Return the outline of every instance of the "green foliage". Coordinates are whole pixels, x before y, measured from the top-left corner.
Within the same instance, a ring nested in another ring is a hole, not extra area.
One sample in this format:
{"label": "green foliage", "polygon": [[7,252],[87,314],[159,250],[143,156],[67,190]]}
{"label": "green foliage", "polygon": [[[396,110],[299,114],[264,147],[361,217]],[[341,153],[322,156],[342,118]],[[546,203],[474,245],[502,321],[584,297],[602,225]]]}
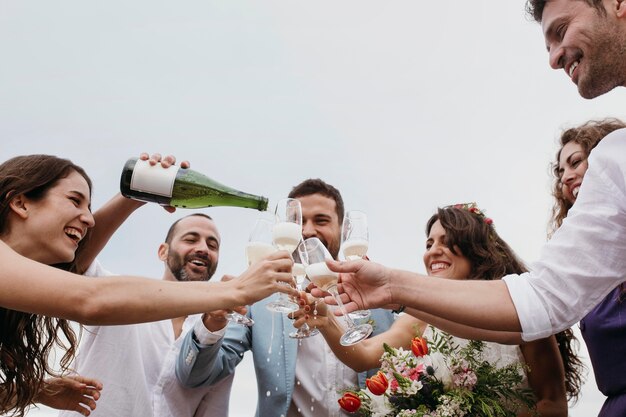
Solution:
{"label": "green foliage", "polygon": [[[384,344],[384,353],[381,359],[381,369],[385,374],[390,383],[382,401],[380,397],[376,399],[378,410],[373,410],[372,394],[365,391],[357,391],[363,404],[356,414],[361,417],[381,416],[392,417],[407,415],[438,417],[448,416],[461,417],[515,417],[522,407],[533,410],[535,406],[535,397],[530,389],[521,387],[525,366],[517,362],[504,366],[497,366],[484,359],[484,353],[489,345],[480,341],[470,341],[461,347],[451,335],[441,332],[434,332],[432,340],[428,340],[429,351],[428,355],[418,357],[403,349],[396,349]],[[416,414],[410,414],[407,410],[414,410]]]}

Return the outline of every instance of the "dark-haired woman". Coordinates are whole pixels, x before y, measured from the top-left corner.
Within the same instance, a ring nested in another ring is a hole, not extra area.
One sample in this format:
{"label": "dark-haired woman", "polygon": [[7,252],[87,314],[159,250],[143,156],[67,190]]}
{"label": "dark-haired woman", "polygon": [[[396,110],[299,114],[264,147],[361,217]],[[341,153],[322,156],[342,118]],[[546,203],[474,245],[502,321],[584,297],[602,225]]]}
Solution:
{"label": "dark-haired woman", "polygon": [[[580,329],[588,349],[598,387],[607,398],[600,412],[599,417],[621,417],[626,415],[626,364],[623,359],[626,355],[626,285],[620,284],[580,321]],[[580,126],[565,130],[561,135],[560,144],[553,167],[554,178],[553,195],[556,201],[553,210],[551,233],[556,233],[576,200],[588,166],[587,159],[592,149],[608,134],[618,129],[626,128],[626,122],[611,118],[602,120],[590,121]]]}
{"label": "dark-haired woman", "polygon": [[[440,209],[428,220],[426,230],[427,237],[424,262],[428,275],[444,279],[462,280],[497,279],[506,274],[525,272],[525,267],[502,238],[496,232],[491,221],[473,204],[461,204]],[[323,303],[317,303],[318,316],[310,314],[312,306],[307,306],[299,311],[297,315],[307,314],[309,326],[317,326],[339,359],[357,371],[376,368],[383,353],[383,343],[396,347],[410,348],[413,337],[424,334],[429,335],[441,328],[453,334],[467,338],[488,340],[509,344],[517,340],[512,333],[487,331],[470,328],[441,320],[435,317],[422,315],[420,320],[408,314],[402,314],[388,331],[349,347],[340,346],[339,340],[344,330],[332,313],[328,315]],[[515,362],[525,362],[528,366],[527,380],[536,397],[536,410],[540,416],[568,416],[563,367],[555,339],[550,337],[518,346],[487,343],[485,350],[487,358],[503,366]],[[532,410],[522,410],[518,416],[533,416]],[[300,318],[294,325],[299,326],[306,321]],[[408,309],[407,313],[419,315],[414,311]]]}
{"label": "dark-haired woman", "polygon": [[[276,291],[287,292],[293,291],[276,281],[291,282],[291,259],[287,253],[278,253],[260,265],[251,268],[235,280],[223,283],[176,283],[132,277],[109,277],[95,280],[87,279],[63,270],[83,272],[117,227],[140,204],[116,195],[96,216],[103,219],[103,227],[94,229],[93,236],[87,237],[96,222],[91,212],[91,181],[83,169],[68,160],[48,155],[29,155],[11,158],[0,165],[0,304],[0,415],[23,416],[28,407],[37,400],[59,407],[71,407],[61,400],[61,394],[78,393],[80,411],[87,416],[94,403],[88,397],[97,397],[98,383],[93,380],[78,381],[66,378],[44,381],[48,375],[57,376],[48,363],[48,356],[55,345],[61,346],[66,352],[61,361],[62,368],[71,362],[76,346],[76,336],[66,320],[73,320],[86,324],[124,324],[166,319],[249,304]],[[68,347],[63,344],[63,337],[68,341]],[[175,162],[170,159],[164,165]]]}

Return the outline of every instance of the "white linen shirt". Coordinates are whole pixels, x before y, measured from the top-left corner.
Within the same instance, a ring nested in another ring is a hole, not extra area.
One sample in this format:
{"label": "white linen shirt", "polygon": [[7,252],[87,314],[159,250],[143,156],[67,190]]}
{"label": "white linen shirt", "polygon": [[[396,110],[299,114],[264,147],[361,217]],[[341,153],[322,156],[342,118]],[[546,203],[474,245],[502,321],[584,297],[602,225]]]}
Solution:
{"label": "white linen shirt", "polygon": [[[179,337],[174,343],[174,332],[171,319],[157,322],[116,326],[85,326],[82,336],[78,354],[72,367],[78,374],[99,379],[104,385],[95,410],[90,413],[93,417],[227,417],[229,398],[232,381],[230,377],[211,387],[189,388],[182,387],[178,382],[175,375],[175,363],[183,338]],[[113,275],[102,268],[99,262],[95,261],[84,275],[93,276]],[[181,336],[185,334],[201,316],[189,316],[184,324]],[[82,415],[71,411],[61,411],[58,417],[77,417]]]}
{"label": "white linen shirt", "polygon": [[196,315],[190,317],[185,321],[181,335],[174,343],[167,353],[161,367],[161,372],[153,390],[154,417],[228,417],[230,394],[234,375],[230,375],[212,386],[206,386],[195,388],[186,388],[179,383],[175,374],[175,367],[183,340],[182,336],[192,329],[197,322],[202,323],[202,315]]}
{"label": "white linen shirt", "polygon": [[568,328],[580,320],[614,288],[625,280],[626,272],[626,129],[620,129],[606,136],[590,154],[589,166],[576,201],[562,225],[543,249],[537,262],[532,265],[531,272],[519,276],[511,275],[504,278],[518,315],[522,329],[522,338],[527,341],[543,338]]}
{"label": "white linen shirt", "polygon": [[300,340],[298,349],[295,373],[295,383],[291,403],[286,417],[315,416],[340,417],[346,415],[338,404],[338,400],[342,397],[341,390],[358,388],[358,373],[351,369],[337,358],[321,334]]}

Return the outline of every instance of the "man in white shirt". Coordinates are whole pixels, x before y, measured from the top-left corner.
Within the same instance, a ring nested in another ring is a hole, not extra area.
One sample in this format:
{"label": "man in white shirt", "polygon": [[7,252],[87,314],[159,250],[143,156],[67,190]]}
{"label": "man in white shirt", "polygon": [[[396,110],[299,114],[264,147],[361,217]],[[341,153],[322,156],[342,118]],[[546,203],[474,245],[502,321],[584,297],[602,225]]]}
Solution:
{"label": "man in white shirt", "polygon": [[[295,330],[290,319],[284,314],[270,312],[265,305],[276,299],[275,295],[251,305],[249,315],[256,322],[251,328],[230,323],[227,329],[212,333],[220,328],[195,329],[184,338],[177,366],[177,376],[187,386],[194,387],[217,383],[233,374],[236,366],[242,359],[245,352],[251,349],[257,378],[258,392],[257,417],[329,416],[336,417],[344,415],[337,402],[341,396],[340,391],[360,385],[364,388],[365,378],[376,370],[358,374],[337,359],[321,336],[315,336],[299,340],[287,337],[289,333]],[[308,179],[294,188],[288,197],[299,199],[302,209],[302,233],[304,238],[317,237],[322,241],[334,258],[338,257],[344,209],[342,197],[336,188],[318,179]],[[374,335],[387,330],[394,320],[390,311],[374,310],[371,315],[375,323]]]}
{"label": "man in white shirt", "polygon": [[[444,280],[428,280],[422,276],[389,269],[379,265],[356,262],[333,267],[337,271],[353,274],[343,276],[344,301],[348,302],[347,311],[368,307],[402,305],[416,308],[410,313],[427,321],[439,320],[437,326],[446,329],[445,319],[485,329],[522,332],[523,340],[539,339],[569,327],[581,319],[614,288],[626,280],[626,130],[618,130],[605,138],[591,153],[587,172],[576,202],[559,230],[544,248],[539,259],[527,275],[505,277],[503,281],[481,282],[448,282]],[[555,69],[563,69],[577,87],[581,96],[590,100],[626,83],[626,2],[621,0],[527,0],[527,11],[542,27],[551,65]]]}
{"label": "man in white shirt", "polygon": [[[196,325],[203,326],[200,316],[194,316],[143,324],[119,326],[86,326],[73,369],[77,372],[96,376],[104,383],[97,409],[91,412],[91,416],[114,417],[227,417],[228,405],[232,378],[226,378],[217,385],[195,389],[186,388],[179,384],[175,376],[175,363],[182,340],[180,336]],[[220,244],[220,236],[212,219],[204,214],[196,213],[179,219],[171,226],[164,243],[159,246],[158,255],[165,265],[163,280],[174,281],[208,281],[217,269]],[[226,326],[223,310],[204,314],[203,319],[210,325]],[[111,275],[95,261],[85,275],[93,276]],[[59,417],[80,416],[79,412],[60,412]]]}
{"label": "man in white shirt", "polygon": [[[543,338],[569,327],[581,319],[613,289],[624,281],[626,276],[626,129],[620,129],[606,136],[589,156],[589,166],[575,203],[562,225],[542,250],[539,260],[532,265],[531,272],[519,276],[511,275],[495,281],[468,281],[434,280],[422,275],[393,269],[371,262],[357,261],[329,264],[329,268],[342,273],[340,289],[348,312],[364,308],[408,306],[410,314],[431,322],[436,322],[438,327],[446,328],[445,320],[485,329],[522,332],[521,338],[528,340]],[[333,304],[333,299],[327,296],[326,301]],[[315,289],[312,295],[320,295]]]}

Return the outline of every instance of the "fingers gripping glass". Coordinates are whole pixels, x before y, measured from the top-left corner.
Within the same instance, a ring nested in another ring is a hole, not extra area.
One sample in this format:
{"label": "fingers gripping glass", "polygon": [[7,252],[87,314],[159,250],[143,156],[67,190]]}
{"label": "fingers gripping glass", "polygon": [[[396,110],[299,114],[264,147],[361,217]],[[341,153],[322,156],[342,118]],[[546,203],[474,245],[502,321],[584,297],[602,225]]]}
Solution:
{"label": "fingers gripping glass", "polygon": [[[369,244],[369,237],[367,216],[363,211],[351,210],[346,212],[343,220],[342,231],[342,251],[346,260],[354,260],[361,259],[366,256]],[[350,318],[357,320],[363,320],[368,318],[372,315],[370,310],[358,310],[349,314]]]}
{"label": "fingers gripping glass", "polygon": [[[276,250],[272,243],[272,237],[271,233],[274,222],[264,218],[257,219],[249,237],[245,250],[246,257],[248,262],[248,266],[251,266],[272,253]],[[246,326],[251,326],[255,323],[251,318],[233,311],[228,313],[226,317],[229,321]]]}
{"label": "fingers gripping glass", "polygon": [[356,325],[346,312],[345,308],[338,294],[337,287],[338,274],[330,270],[325,263],[326,259],[332,260],[331,255],[319,239],[315,238],[309,238],[303,242],[307,255],[306,273],[310,280],[319,288],[330,293],[337,303],[345,319],[348,328],[340,339],[341,346],[349,346],[355,344],[369,336],[373,330],[372,326],[369,324]]}
{"label": "fingers gripping glass", "polygon": [[[304,291],[306,288],[309,281],[307,280],[305,267],[307,254],[303,243],[300,244],[292,256],[294,260],[293,273],[299,290]],[[305,322],[297,331],[289,333],[289,337],[299,339],[310,337],[320,333],[318,329],[312,328]]]}
{"label": "fingers gripping glass", "polygon": [[[273,226],[272,231],[272,239],[275,246],[280,250],[285,250],[292,254],[302,239],[302,211],[300,203],[297,199],[288,198],[280,200],[277,204],[275,212],[276,218],[276,222]],[[278,299],[267,304],[267,308],[271,311],[283,313],[290,313],[299,310],[299,304],[282,293],[280,293]]]}

